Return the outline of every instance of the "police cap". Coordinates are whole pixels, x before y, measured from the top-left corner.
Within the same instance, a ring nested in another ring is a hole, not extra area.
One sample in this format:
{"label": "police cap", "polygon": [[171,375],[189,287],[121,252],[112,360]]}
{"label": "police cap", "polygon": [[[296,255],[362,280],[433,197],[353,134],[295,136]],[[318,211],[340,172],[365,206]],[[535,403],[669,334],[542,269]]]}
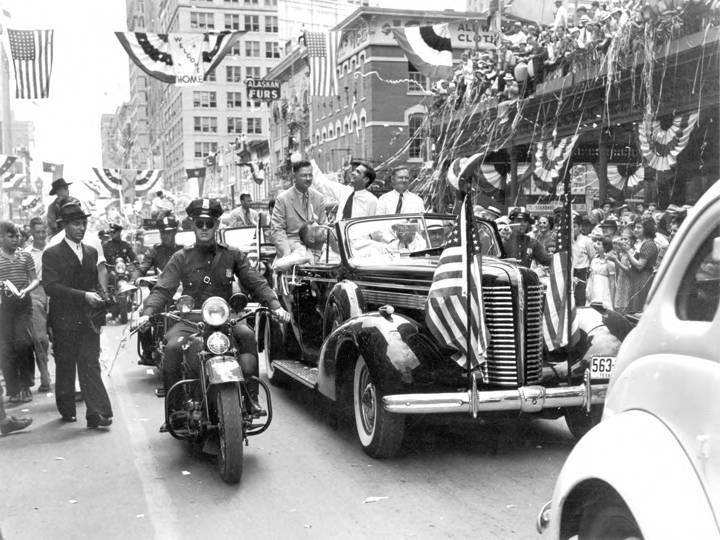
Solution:
{"label": "police cap", "polygon": [[157,229],[161,231],[174,231],[178,229],[178,223],[176,219],[172,216],[165,216],[157,219],[156,224]]}
{"label": "police cap", "polygon": [[218,219],[223,213],[223,209],[219,200],[206,198],[192,200],[186,208],[187,215],[191,218],[202,218],[202,217],[214,219]]}
{"label": "police cap", "polygon": [[112,232],[122,231],[124,226],[117,224],[114,223],[109,225],[109,230]]}

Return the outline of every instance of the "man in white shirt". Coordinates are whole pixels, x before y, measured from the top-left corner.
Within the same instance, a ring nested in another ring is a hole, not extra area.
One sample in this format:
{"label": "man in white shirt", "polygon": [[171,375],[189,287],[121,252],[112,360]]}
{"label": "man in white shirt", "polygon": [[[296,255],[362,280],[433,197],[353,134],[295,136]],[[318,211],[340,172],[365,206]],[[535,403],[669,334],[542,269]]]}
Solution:
{"label": "man in white shirt", "polygon": [[563,5],[563,0],[555,0],[555,4],[556,8],[555,17],[553,25],[553,28],[556,29],[560,27],[567,28],[568,24],[569,15],[567,9]]}
{"label": "man in white shirt", "polygon": [[[39,286],[32,290],[30,294],[32,303],[32,334],[35,359],[41,378],[41,384],[37,392],[49,392],[51,388],[51,380],[48,368],[48,359],[49,343],[47,327],[47,311],[48,305],[47,296],[41,283]],[[32,243],[24,249],[32,257],[38,279],[42,279],[42,254],[47,244],[47,228],[45,223],[40,217],[34,217],[29,223],[32,234]]]}
{"label": "man in white shirt", "polygon": [[575,215],[573,219],[573,229],[572,256],[573,272],[575,288],[574,293],[576,306],[585,306],[586,302],[586,285],[590,270],[591,262],[595,255],[595,249],[592,240],[586,236],[581,232],[582,220],[579,215]]}
{"label": "man in white shirt", "polygon": [[376,209],[376,215],[419,213],[425,213],[425,208],[423,200],[416,194],[407,191],[410,177],[408,168],[404,166],[394,168],[391,182],[393,190],[379,197]]}
{"label": "man in white shirt", "polygon": [[351,163],[353,167],[350,186],[331,181],[319,175],[315,178],[315,185],[322,192],[336,201],[338,205],[336,220],[372,216],[376,215],[376,208],[378,200],[376,196],[368,191],[367,187],[375,180],[376,174],[374,170],[367,162],[355,161]]}

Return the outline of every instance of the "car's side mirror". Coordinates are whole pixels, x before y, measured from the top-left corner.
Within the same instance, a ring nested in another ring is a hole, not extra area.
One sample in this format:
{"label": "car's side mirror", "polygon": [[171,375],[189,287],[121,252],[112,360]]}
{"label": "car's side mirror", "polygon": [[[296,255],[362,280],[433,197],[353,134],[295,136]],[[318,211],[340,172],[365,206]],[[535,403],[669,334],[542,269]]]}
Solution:
{"label": "car's side mirror", "polygon": [[713,245],[711,257],[712,257],[712,261],[716,263],[720,263],[720,237],[716,237],[713,241]]}
{"label": "car's side mirror", "polygon": [[237,313],[243,310],[248,304],[249,300],[246,294],[240,293],[234,293],[230,299],[229,304],[232,310]]}

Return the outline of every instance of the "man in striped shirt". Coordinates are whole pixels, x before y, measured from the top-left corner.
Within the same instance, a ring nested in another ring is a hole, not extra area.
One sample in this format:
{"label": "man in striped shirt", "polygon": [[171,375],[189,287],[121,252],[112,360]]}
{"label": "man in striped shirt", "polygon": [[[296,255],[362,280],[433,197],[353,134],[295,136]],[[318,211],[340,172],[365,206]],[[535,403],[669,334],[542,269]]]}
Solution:
{"label": "man in striped shirt", "polygon": [[30,334],[32,306],[30,294],[39,284],[33,260],[29,253],[18,250],[19,242],[19,231],[12,222],[0,221],[0,282],[3,290],[0,305],[0,356],[2,360],[2,368],[10,403],[32,401],[30,388],[34,383],[34,360],[31,332]]}

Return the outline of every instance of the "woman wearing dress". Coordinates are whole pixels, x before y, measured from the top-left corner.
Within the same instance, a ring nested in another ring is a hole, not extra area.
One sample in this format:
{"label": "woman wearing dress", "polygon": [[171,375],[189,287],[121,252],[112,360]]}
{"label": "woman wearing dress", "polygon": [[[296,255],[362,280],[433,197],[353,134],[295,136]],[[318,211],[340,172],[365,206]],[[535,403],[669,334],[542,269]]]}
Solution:
{"label": "woman wearing dress", "polygon": [[638,239],[639,246],[635,253],[625,250],[631,267],[630,274],[631,278],[630,297],[627,310],[632,313],[642,312],[652,280],[653,271],[658,255],[658,248],[654,241],[656,230],[655,222],[652,217],[646,216],[635,224],[635,234]]}
{"label": "woman wearing dress", "polygon": [[614,250],[614,254],[608,255],[608,258],[614,262],[616,266],[616,283],[614,299],[614,305],[616,311],[624,312],[628,306],[630,296],[631,278],[631,267],[628,258],[628,252],[633,253],[634,251],[635,238],[632,227],[623,227],[619,238],[613,242]]}
{"label": "woman wearing dress", "polygon": [[594,237],[594,246],[596,254],[591,262],[590,269],[590,274],[587,284],[587,295],[589,304],[596,303],[601,303],[603,307],[610,310],[614,309],[615,279],[616,271],[614,262],[606,254],[613,250],[613,245],[610,239],[603,237]]}

